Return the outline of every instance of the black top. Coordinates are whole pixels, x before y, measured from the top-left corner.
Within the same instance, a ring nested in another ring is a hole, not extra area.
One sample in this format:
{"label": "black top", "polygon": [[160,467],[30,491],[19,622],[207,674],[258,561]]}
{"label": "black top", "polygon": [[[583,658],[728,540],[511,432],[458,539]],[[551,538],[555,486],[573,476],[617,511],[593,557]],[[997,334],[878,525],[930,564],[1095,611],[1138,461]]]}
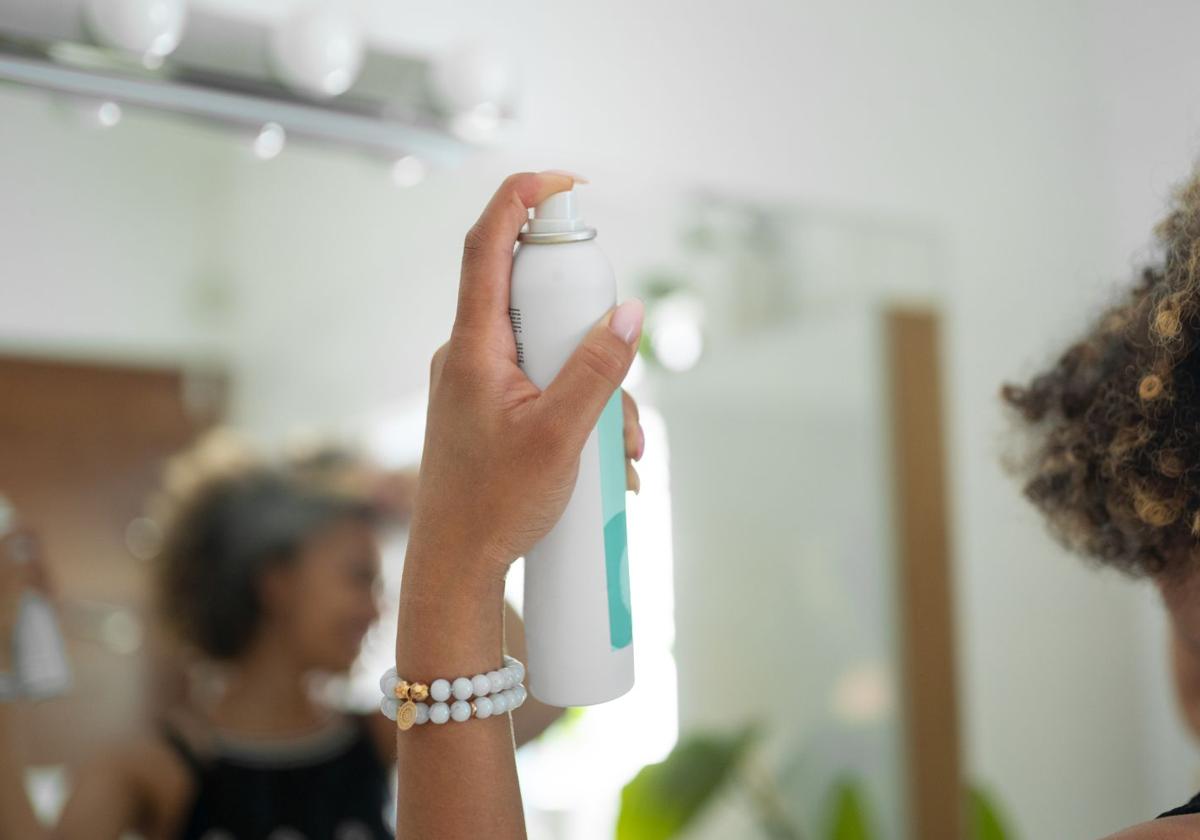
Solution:
{"label": "black top", "polygon": [[179,836],[183,840],[392,840],[394,835],[386,824],[384,809],[388,806],[388,769],[378,755],[364,716],[349,716],[334,727],[305,738],[269,746],[218,738],[211,756],[195,749],[170,726],[162,733],[194,775],[195,795]]}
{"label": "black top", "polygon": [[1159,818],[1196,814],[1200,814],[1200,795],[1199,793],[1186,804],[1180,807],[1167,812],[1160,815]]}

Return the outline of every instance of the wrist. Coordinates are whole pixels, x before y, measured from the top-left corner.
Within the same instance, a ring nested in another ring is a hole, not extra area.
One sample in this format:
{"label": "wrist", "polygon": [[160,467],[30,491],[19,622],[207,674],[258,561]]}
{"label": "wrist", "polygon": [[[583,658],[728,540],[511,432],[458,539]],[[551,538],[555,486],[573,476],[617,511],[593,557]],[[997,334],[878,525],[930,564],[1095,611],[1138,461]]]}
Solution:
{"label": "wrist", "polygon": [[482,537],[474,535],[464,528],[456,528],[448,523],[428,523],[423,516],[413,522],[409,536],[405,562],[405,576],[412,569],[413,578],[420,580],[422,587],[431,587],[476,594],[481,597],[494,592],[497,587],[502,591],[507,572],[514,558],[506,557]]}
{"label": "wrist", "polygon": [[504,578],[499,571],[489,573],[470,571],[481,566],[479,559],[460,554],[446,546],[435,548],[423,541],[410,542],[401,585],[396,650],[396,662],[399,672],[408,679],[425,680],[455,672],[475,674],[495,669],[502,655],[504,632]]}

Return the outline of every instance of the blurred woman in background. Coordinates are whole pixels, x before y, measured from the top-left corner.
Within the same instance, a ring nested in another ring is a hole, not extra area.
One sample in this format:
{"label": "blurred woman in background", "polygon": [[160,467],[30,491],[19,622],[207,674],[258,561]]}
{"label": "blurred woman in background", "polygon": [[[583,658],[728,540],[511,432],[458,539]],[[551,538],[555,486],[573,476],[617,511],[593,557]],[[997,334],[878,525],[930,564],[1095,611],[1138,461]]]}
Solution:
{"label": "blurred woman in background", "polygon": [[[1161,255],[1120,302],[1105,311],[1082,337],[1071,344],[1053,366],[1024,386],[1005,386],[1002,397],[1018,412],[1033,444],[1025,471],[1024,493],[1045,515],[1057,537],[1069,548],[1100,564],[1155,581],[1171,618],[1174,669],[1184,716],[1195,731],[1200,729],[1200,170],[1178,191],[1173,207],[1156,229]],[[1200,798],[1163,815],[1161,819],[1120,833],[1122,839],[1200,837]]]}
{"label": "blurred woman in background", "polygon": [[[314,677],[346,673],[358,656],[364,637],[378,617],[380,559],[374,532],[380,508],[364,495],[349,493],[314,478],[314,470],[245,465],[199,482],[175,507],[158,560],[159,601],[165,622],[188,649],[221,666],[223,688],[209,707],[175,709],[157,733],[94,760],[84,770],[63,813],[56,837],[113,838],[134,829],[151,838],[254,838],[338,838],[342,840],[393,837],[384,815],[391,798],[387,785],[395,755],[395,724],[379,713],[347,714],[314,699]],[[32,838],[42,836],[24,795],[23,774],[11,743],[0,744],[0,838]],[[31,570],[0,563],[0,656],[10,651],[17,596]],[[530,699],[512,715],[518,745],[536,736],[562,712]],[[508,649],[524,657],[521,619],[508,607]],[[6,704],[0,702],[0,742],[6,740]]]}

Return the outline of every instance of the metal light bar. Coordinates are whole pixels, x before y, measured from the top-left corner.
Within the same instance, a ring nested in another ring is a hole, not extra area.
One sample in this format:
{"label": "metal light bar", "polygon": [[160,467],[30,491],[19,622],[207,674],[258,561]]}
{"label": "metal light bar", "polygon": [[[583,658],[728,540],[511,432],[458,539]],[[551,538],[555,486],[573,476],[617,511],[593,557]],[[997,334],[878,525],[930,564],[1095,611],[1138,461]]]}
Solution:
{"label": "metal light bar", "polygon": [[380,117],[341,111],[326,106],[312,105],[165,79],[128,77],[93,69],[77,69],[40,56],[0,52],[0,80],[67,94],[116,102],[254,130],[269,122],[282,125],[289,138],[352,146],[386,157],[414,155],[436,165],[453,165],[461,161],[469,147],[448,133],[432,128]]}

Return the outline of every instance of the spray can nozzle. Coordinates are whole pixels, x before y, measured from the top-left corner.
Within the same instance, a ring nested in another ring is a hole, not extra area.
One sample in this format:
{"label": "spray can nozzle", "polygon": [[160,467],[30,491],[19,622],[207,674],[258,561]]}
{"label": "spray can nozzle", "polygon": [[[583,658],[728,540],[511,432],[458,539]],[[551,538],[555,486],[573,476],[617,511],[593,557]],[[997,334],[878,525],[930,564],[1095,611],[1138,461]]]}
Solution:
{"label": "spray can nozzle", "polygon": [[587,230],[587,226],[580,216],[578,196],[575,189],[552,194],[536,206],[528,223],[528,233],[558,233]]}

